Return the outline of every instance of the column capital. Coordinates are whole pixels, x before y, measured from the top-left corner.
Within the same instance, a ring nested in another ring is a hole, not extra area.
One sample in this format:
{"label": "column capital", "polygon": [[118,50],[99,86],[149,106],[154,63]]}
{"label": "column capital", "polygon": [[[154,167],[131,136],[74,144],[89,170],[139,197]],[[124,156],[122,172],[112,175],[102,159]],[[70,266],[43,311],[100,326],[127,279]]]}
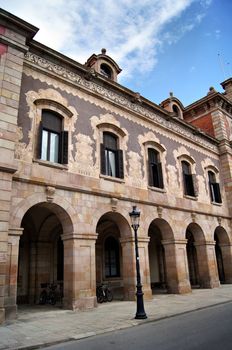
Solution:
{"label": "column capital", "polygon": [[61,237],[63,241],[70,240],[92,240],[96,241],[98,237],[98,235],[96,234],[82,233],[84,234],[74,233],[67,233],[69,234],[65,234],[61,235]]}
{"label": "column capital", "polygon": [[187,239],[175,240],[176,239],[172,239],[168,240],[161,240],[161,243],[164,245],[171,245],[171,244],[175,245],[179,244],[180,245],[186,245],[187,243]]}
{"label": "column capital", "polygon": [[[121,238],[120,241],[121,244],[126,243],[131,243],[129,242],[133,243],[135,242],[135,238],[134,236],[130,236],[130,237]],[[137,237],[138,244],[139,243],[143,242],[148,243],[150,241],[150,237],[145,236],[143,237]]]}
{"label": "column capital", "polygon": [[18,228],[9,228],[8,233],[9,236],[21,236],[23,234],[24,228],[20,228],[22,227]]}
{"label": "column capital", "polygon": [[216,242],[214,241],[205,241],[201,242],[194,242],[194,246],[215,246]]}

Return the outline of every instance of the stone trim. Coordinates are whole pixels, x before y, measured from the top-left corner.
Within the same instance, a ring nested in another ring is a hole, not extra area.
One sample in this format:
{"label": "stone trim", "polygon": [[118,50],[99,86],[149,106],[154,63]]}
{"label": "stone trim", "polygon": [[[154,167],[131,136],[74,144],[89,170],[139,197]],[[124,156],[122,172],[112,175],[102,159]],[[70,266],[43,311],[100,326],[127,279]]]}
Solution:
{"label": "stone trim", "polygon": [[161,240],[162,245],[169,245],[173,244],[177,245],[175,244],[184,245],[182,244],[186,245],[188,240],[186,239],[177,240],[173,239],[174,240]]}
{"label": "stone trim", "polygon": [[75,233],[71,233],[69,234],[65,234],[61,235],[61,237],[63,241],[72,240],[92,240],[96,241],[98,237],[98,235],[96,234],[81,234]]}

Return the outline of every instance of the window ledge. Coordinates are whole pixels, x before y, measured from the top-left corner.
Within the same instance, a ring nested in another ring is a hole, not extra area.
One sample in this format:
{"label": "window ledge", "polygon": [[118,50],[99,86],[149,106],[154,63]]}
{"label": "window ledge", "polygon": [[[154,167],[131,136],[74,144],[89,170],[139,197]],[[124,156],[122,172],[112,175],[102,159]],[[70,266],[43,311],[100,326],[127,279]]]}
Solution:
{"label": "window ledge", "polygon": [[197,201],[198,200],[198,196],[196,196],[184,195],[184,198]]}
{"label": "window ledge", "polygon": [[211,201],[211,204],[213,205],[220,206],[218,207],[222,206],[222,203],[218,203],[218,202]]}
{"label": "window ledge", "polygon": [[43,160],[37,159],[33,159],[34,164],[35,163],[39,163],[38,164],[50,167],[59,169],[64,170],[68,170],[68,166],[63,164],[55,163]]}
{"label": "window ledge", "polygon": [[163,188],[156,187],[150,186],[148,186],[148,189],[156,192],[166,193],[166,190]]}
{"label": "window ledge", "polygon": [[104,179],[110,181],[121,183],[125,183],[125,180],[123,179],[114,177],[101,174],[100,173],[99,177]]}

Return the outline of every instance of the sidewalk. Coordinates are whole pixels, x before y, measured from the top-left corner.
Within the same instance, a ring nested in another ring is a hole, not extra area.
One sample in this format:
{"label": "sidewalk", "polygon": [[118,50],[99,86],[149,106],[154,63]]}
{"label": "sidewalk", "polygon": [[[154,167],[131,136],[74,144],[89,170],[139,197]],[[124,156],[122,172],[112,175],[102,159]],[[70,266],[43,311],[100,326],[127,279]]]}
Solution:
{"label": "sidewalk", "polygon": [[18,319],[12,323],[0,327],[0,350],[5,349],[34,349],[59,342],[77,339],[111,331],[138,325],[152,320],[156,320],[191,311],[222,303],[232,302],[232,285],[224,285],[219,288],[211,289],[203,289],[193,290],[192,294],[182,295],[164,294],[154,295],[154,299],[145,302],[145,308],[148,318],[145,320],[134,320],[136,303],[127,301],[117,301],[110,303],[105,303],[100,305],[95,309],[80,312],[75,312],[68,310],[64,310],[48,306],[23,307],[18,314]]}

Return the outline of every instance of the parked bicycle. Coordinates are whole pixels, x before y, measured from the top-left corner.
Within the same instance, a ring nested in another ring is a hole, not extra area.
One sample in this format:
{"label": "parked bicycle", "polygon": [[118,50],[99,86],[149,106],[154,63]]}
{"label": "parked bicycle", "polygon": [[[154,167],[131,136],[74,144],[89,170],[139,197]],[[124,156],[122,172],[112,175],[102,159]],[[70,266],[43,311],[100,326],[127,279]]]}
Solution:
{"label": "parked bicycle", "polygon": [[112,292],[107,285],[103,284],[99,284],[98,286],[97,284],[96,290],[97,302],[100,303],[107,302],[105,301],[111,302],[113,299],[113,294]]}
{"label": "parked bicycle", "polygon": [[42,292],[40,293],[39,304],[44,305],[44,304],[48,304],[55,305],[57,301],[56,291],[57,285],[52,283],[41,283],[41,288],[43,288]]}

